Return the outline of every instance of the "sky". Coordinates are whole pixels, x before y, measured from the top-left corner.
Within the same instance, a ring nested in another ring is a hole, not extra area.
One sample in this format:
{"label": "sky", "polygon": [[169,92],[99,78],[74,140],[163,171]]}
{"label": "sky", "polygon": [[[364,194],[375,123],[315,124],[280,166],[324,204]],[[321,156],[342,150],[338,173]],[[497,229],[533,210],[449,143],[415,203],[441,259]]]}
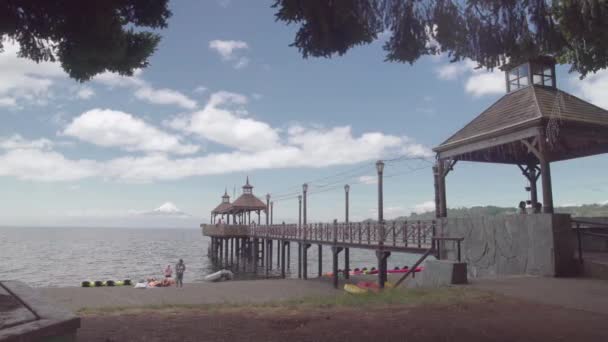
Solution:
{"label": "sky", "polygon": [[[274,200],[274,222],[297,220],[298,206],[297,195],[303,183],[309,182],[308,222],[321,222],[344,218],[344,184],[350,184],[350,221],[361,220],[377,215],[375,160],[386,159],[384,187],[384,217],[389,218],[433,209],[432,149],[505,94],[504,75],[499,71],[478,70],[470,60],[451,64],[445,56],[424,57],[412,65],[384,62],[383,42],[387,35],[368,45],[355,48],[342,57],[303,59],[296,48],[289,46],[298,27],[275,21],[270,1],[222,0],[196,1],[170,1],[173,14],[148,67],[129,78],[106,72],[83,84],[70,79],[57,63],[36,63],[16,57],[18,46],[7,40],[0,61],[0,226],[196,227],[209,220],[209,212],[218,205],[225,190],[234,200],[248,176],[256,194],[261,199],[269,192]],[[517,167],[459,162],[447,180],[448,207],[491,205],[512,206],[527,198],[526,181]],[[552,164],[555,205],[602,203],[608,200],[608,188],[603,171],[608,165],[605,155]],[[608,72],[602,71],[580,80],[577,74],[568,73],[568,66],[559,66],[557,87],[608,109]]]}

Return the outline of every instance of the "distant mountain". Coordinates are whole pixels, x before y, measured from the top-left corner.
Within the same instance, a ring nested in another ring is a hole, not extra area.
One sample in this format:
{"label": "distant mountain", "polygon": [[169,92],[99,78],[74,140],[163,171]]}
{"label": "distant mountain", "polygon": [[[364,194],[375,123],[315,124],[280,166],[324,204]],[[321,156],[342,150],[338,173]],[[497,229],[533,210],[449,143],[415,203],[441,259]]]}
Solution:
{"label": "distant mountain", "polygon": [[180,210],[176,205],[171,202],[166,202],[159,207],[155,209],[148,211],[132,211],[132,214],[147,216],[152,216],[173,217],[190,217],[190,215]]}

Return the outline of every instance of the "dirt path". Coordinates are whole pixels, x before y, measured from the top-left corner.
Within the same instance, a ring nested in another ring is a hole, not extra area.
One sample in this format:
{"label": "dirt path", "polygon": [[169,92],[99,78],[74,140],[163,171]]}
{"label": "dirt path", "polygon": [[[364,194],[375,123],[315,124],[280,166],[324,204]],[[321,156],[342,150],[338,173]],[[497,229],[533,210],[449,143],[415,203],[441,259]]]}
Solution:
{"label": "dirt path", "polygon": [[329,309],[325,310],[313,309],[294,311],[286,308],[274,309],[249,309],[224,312],[187,311],[170,313],[145,313],[134,315],[84,316],[78,335],[78,341],[148,341],[303,341],[412,341],[503,341],[507,342],[524,341],[606,341],[608,316],[553,306],[503,298],[494,298],[475,303],[443,305],[432,305],[413,307],[395,306],[385,309]]}

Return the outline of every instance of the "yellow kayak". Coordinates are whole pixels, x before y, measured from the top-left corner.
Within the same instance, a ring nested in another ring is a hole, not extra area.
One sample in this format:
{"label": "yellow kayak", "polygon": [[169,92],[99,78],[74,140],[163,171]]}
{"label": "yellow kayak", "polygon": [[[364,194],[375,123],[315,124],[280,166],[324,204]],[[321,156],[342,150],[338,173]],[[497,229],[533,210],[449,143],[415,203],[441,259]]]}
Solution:
{"label": "yellow kayak", "polygon": [[354,294],[364,294],[368,292],[368,289],[361,288],[355,285],[351,284],[345,284],[344,286],[344,290],[349,293]]}

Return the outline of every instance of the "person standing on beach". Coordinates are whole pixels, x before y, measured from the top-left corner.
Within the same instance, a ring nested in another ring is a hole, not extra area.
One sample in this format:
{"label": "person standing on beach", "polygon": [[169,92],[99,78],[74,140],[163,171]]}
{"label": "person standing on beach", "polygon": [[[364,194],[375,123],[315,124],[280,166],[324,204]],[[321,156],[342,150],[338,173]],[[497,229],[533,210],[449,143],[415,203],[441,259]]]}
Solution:
{"label": "person standing on beach", "polygon": [[172,276],[172,270],[170,264],[168,264],[164,272],[165,278],[171,278]]}
{"label": "person standing on beach", "polygon": [[183,275],[186,269],[186,267],[182,259],[180,259],[178,263],[177,263],[175,267],[176,273],[176,287],[183,287]]}

